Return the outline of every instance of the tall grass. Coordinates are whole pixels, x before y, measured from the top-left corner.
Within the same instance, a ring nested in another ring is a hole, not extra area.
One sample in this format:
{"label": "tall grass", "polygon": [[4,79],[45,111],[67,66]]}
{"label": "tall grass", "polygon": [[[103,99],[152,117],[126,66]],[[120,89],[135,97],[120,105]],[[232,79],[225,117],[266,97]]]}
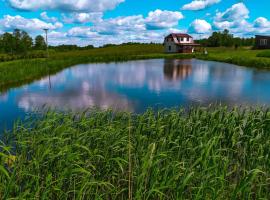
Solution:
{"label": "tall grass", "polygon": [[223,107],[213,108],[194,108],[187,110],[164,110],[156,113],[150,110],[140,115],[132,115],[128,113],[115,113],[111,111],[88,111],[81,113],[65,113],[49,112],[41,119],[27,125],[18,124],[14,126],[13,133],[6,137],[0,145],[0,198],[7,199],[137,199],[270,199],[270,112],[262,109],[237,109],[229,110]]}

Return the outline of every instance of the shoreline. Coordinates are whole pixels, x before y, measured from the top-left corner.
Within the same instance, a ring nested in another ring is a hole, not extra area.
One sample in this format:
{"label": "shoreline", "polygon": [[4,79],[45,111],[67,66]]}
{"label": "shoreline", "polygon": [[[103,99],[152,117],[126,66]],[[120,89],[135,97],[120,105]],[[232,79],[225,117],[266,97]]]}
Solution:
{"label": "shoreline", "polygon": [[196,54],[166,54],[156,50],[149,49],[144,50],[148,53],[139,52],[142,50],[134,50],[131,48],[133,52],[123,51],[122,55],[120,51],[112,53],[113,47],[104,53],[87,51],[62,53],[57,53],[47,60],[43,58],[37,59],[33,59],[19,60],[0,63],[0,92],[4,92],[10,89],[18,87],[32,82],[48,75],[53,75],[63,70],[79,64],[103,63],[114,62],[123,62],[136,60],[155,59],[190,59],[194,58],[207,61],[213,61],[260,69],[270,69],[270,59],[268,58],[256,57],[258,51],[250,50],[235,50],[225,49],[223,52],[222,48],[210,50],[208,55]]}

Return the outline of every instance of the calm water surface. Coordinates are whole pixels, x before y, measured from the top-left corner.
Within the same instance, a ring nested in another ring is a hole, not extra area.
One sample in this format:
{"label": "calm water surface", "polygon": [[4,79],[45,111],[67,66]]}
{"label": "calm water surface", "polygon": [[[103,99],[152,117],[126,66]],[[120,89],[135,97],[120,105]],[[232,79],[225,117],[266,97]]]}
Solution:
{"label": "calm water surface", "polygon": [[254,69],[216,62],[196,60],[172,60],[156,59],[152,60],[134,61],[122,63],[96,64],[79,65],[65,70],[53,76],[44,78],[31,84],[16,88],[0,94],[0,130],[7,127],[11,127],[12,123],[19,118],[24,118],[26,114],[43,107],[45,104],[51,107],[62,110],[63,109],[79,110],[94,106],[101,108],[113,108],[117,110],[122,110],[136,112],[143,112],[149,107],[160,108],[182,106],[186,107],[192,105],[207,105],[211,103],[222,103],[230,106],[237,105],[248,105],[252,106],[263,105],[270,105],[270,71],[261,71]]}

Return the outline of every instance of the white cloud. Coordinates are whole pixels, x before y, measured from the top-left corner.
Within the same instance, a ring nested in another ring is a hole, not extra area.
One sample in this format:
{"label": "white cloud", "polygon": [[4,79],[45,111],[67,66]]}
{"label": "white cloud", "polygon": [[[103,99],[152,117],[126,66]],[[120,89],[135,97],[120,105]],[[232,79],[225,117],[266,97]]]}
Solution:
{"label": "white cloud", "polygon": [[206,8],[215,4],[219,3],[222,0],[194,0],[190,3],[186,4],[182,7],[182,10],[202,10]]}
{"label": "white cloud", "polygon": [[177,12],[164,10],[164,11],[157,9],[157,10],[149,12],[148,16],[145,20],[145,24],[146,22],[147,29],[153,30],[160,29],[165,29],[173,27],[177,25],[178,25],[179,20],[183,19],[184,17],[181,12]]}
{"label": "white cloud", "polygon": [[210,25],[207,21],[199,19],[194,20],[190,25],[189,30],[189,31],[193,33],[203,34],[207,33],[209,33],[213,30],[212,29],[211,23]]}
{"label": "white cloud", "polygon": [[219,30],[229,29],[232,33],[240,34],[252,32],[253,30],[252,24],[250,24],[247,20],[249,17],[249,11],[247,7],[246,7],[244,3],[238,3],[233,5],[225,11],[223,12],[217,12],[213,23],[215,27]]}
{"label": "white cloud", "polygon": [[222,22],[230,21],[241,20],[249,18],[249,11],[245,5],[244,3],[238,3],[233,5],[232,6],[232,7],[227,9],[225,12],[217,12],[215,19],[215,21]]}
{"label": "white cloud", "polygon": [[145,29],[144,19],[142,15],[137,15],[133,16],[121,17],[107,19],[102,21],[103,22],[98,23],[93,26],[93,29],[101,34],[107,35],[111,35],[120,34],[126,32],[137,32],[144,31]]}
{"label": "white cloud", "polygon": [[42,12],[40,15],[41,19],[48,22],[54,22],[54,23],[58,21],[59,20],[55,17],[49,17],[47,14],[47,12]]}
{"label": "white cloud", "polygon": [[270,21],[267,19],[263,17],[260,17],[256,19],[253,24],[254,25],[254,29],[253,32],[257,34],[270,34]]}
{"label": "white cloud", "polygon": [[63,17],[63,21],[66,23],[72,23],[81,24],[91,22],[98,22],[102,21],[103,13],[101,12],[94,12],[92,13],[73,13],[68,15],[64,14],[62,15]]}
{"label": "white cloud", "polygon": [[98,33],[93,31],[92,30],[90,27],[74,27],[69,30],[67,35],[71,37],[89,38],[90,38],[98,36]]}
{"label": "white cloud", "polygon": [[254,21],[254,27],[263,28],[270,28],[270,21],[267,21],[269,20],[263,17],[260,17],[258,18]]}
{"label": "white cloud", "polygon": [[183,16],[181,12],[166,11],[158,10],[154,10],[156,11],[149,12],[148,16],[145,18],[141,15],[137,15],[131,16],[121,17],[106,19],[94,24],[93,28],[92,29],[101,34],[108,35],[123,34],[127,34],[131,32],[135,32],[139,35],[142,34],[142,31],[151,30],[159,30],[172,28],[178,25],[178,21],[183,18]]}
{"label": "white cloud", "polygon": [[30,19],[28,19],[18,15],[15,16],[5,15],[3,19],[0,20],[0,26],[2,30],[7,31],[11,31],[15,29],[19,29],[24,30],[30,32],[36,32],[40,31],[45,28],[52,30],[58,29],[63,27],[63,24],[59,22],[53,23],[47,23],[41,20],[36,18]]}
{"label": "white cloud", "polygon": [[226,29],[230,30],[230,32],[236,35],[241,37],[246,36],[251,37],[249,36],[254,36],[254,34],[269,34],[270,32],[270,21],[267,19],[263,17],[258,17],[254,22],[250,22],[248,21],[249,17],[249,11],[247,7],[246,7],[244,3],[238,3],[233,5],[225,11],[223,12],[217,12],[213,23],[215,28],[219,30],[223,30]]}
{"label": "white cloud", "polygon": [[48,33],[48,37],[51,38],[55,39],[60,38],[66,37],[67,35],[67,33],[60,32],[56,31],[52,31]]}
{"label": "white cloud", "polygon": [[[142,15],[138,15],[112,18],[107,19],[103,19],[98,22],[94,22],[93,26],[75,27],[71,28],[68,32],[67,36],[74,38],[76,37],[81,38],[87,38],[88,41],[96,46],[98,46],[109,43],[117,44],[127,42],[162,42],[165,35],[169,33],[177,25],[179,20],[183,18],[183,15],[179,12],[165,11],[157,10],[150,13],[145,19]],[[150,30],[149,25],[150,24],[152,25]]]}
{"label": "white cloud", "polygon": [[114,9],[117,5],[125,1],[126,0],[8,0],[8,1],[12,7],[21,10],[29,10],[27,11],[34,10],[42,9],[51,10],[55,10],[55,9],[63,11],[72,12],[84,12],[88,11],[93,12],[102,12],[108,10]]}
{"label": "white cloud", "polygon": [[[137,32],[139,31],[124,31],[124,30],[114,34],[115,35],[106,35],[101,33],[95,32],[94,28],[88,27],[75,27],[71,29],[70,29],[67,34],[66,36],[61,37],[61,34],[58,34],[59,38],[54,38],[54,43],[58,44],[62,42],[67,40],[69,44],[73,43],[74,41],[78,42],[75,44],[82,46],[90,44],[92,44],[95,46],[100,46],[106,44],[119,44],[129,42],[140,42],[144,43],[155,42],[162,42],[165,35],[169,33],[166,29],[166,31],[154,31],[144,30]],[[70,38],[70,41],[68,41],[68,38]]]}

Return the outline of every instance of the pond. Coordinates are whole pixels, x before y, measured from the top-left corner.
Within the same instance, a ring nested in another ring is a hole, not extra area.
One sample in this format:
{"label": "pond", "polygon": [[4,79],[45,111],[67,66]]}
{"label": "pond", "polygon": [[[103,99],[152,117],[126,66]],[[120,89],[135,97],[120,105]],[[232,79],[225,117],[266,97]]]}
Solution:
{"label": "pond", "polygon": [[117,110],[134,112],[139,113],[145,111],[148,107],[159,108],[165,108],[182,106],[187,107],[193,105],[207,105],[211,103],[219,103],[230,106],[239,105],[257,106],[258,105],[270,105],[270,71],[265,71],[228,64],[216,62],[192,59],[188,60],[173,60],[155,59],[153,60],[144,60],[119,63],[97,64],[90,64],[78,65],[67,69],[55,75],[46,77],[40,80],[24,86],[10,90],[4,93],[0,94],[0,130],[12,127],[13,122],[19,118],[23,119],[27,113],[31,113],[37,109],[41,109],[45,105],[61,110],[67,109],[76,111],[85,109],[91,107],[98,107],[103,109],[110,108]]}

